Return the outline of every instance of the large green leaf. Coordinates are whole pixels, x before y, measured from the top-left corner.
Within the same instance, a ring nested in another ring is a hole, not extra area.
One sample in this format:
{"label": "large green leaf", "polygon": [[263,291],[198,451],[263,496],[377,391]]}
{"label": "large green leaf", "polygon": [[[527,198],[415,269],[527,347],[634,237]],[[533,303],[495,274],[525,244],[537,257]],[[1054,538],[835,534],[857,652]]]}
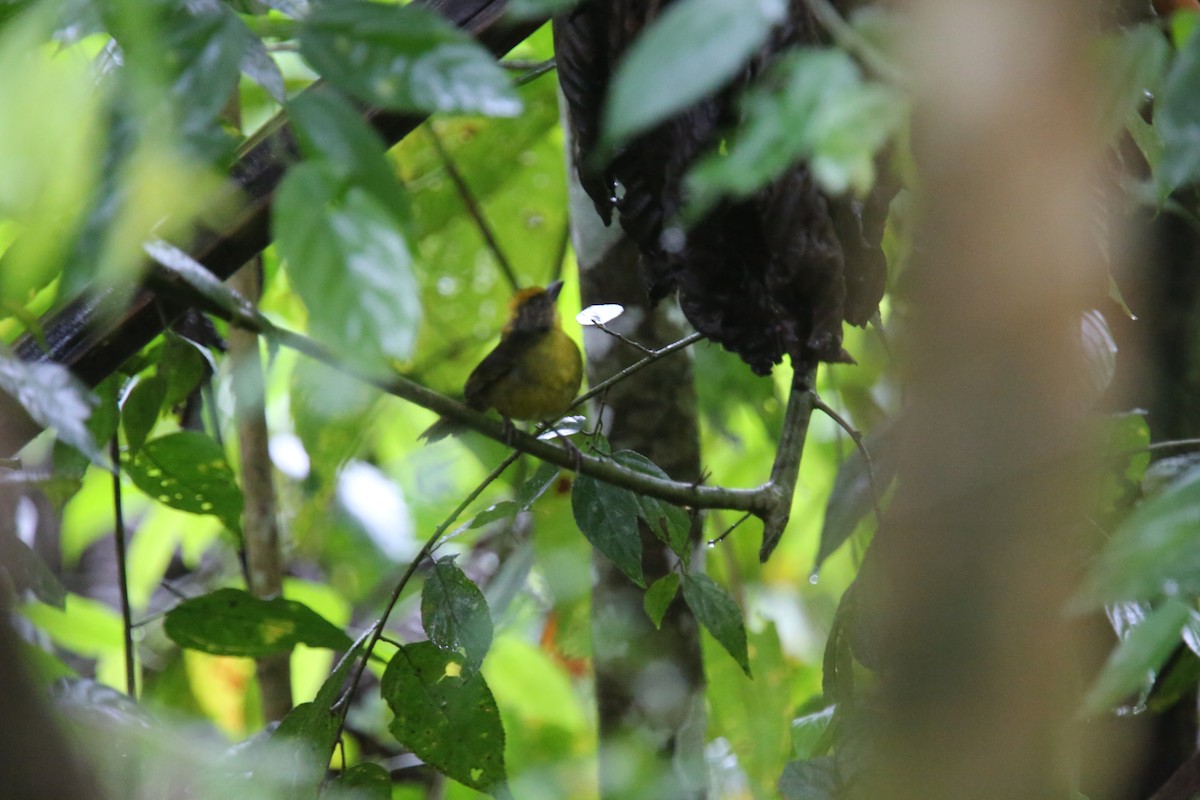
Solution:
{"label": "large green leaf", "polygon": [[901,93],[883,84],[864,82],[853,59],[840,49],[802,48],[780,62],[741,100],[745,121],[725,152],[713,154],[702,160],[687,178],[691,194],[686,216],[697,219],[723,195],[746,196],[775,177],[800,158],[808,159],[814,175],[828,192],[841,193],[852,188],[861,195],[873,184],[875,155],[904,122],[907,110]]}
{"label": "large green leaf", "polygon": [[681,0],[670,6],[632,45],[615,71],[605,109],[602,140],[613,146],[662,122],[720,87],[734,76],[747,60],[765,41],[772,26],[784,17],[787,5],[781,0]]}
{"label": "large green leaf", "polygon": [[285,260],[291,282],[307,306],[312,334],[362,363],[373,364],[385,357],[404,360],[411,356],[421,315],[418,287],[412,275],[412,258],[406,238],[393,214],[372,193],[354,186],[343,191],[328,167],[308,162],[291,169],[280,188],[274,210],[274,226],[278,247]]}
{"label": "large green leaf", "polygon": [[462,657],[439,648],[430,641],[402,646],[391,659],[382,679],[381,694],[396,716],[389,729],[400,743],[424,761],[450,777],[474,789],[495,793],[504,791],[506,777],[504,761],[504,732],[494,699],[481,673],[464,671]]}
{"label": "large green leaf", "polygon": [[637,497],[631,491],[613,486],[585,475],[579,475],[575,480],[572,491],[572,507],[577,526],[589,542],[612,561],[632,582],[644,587],[641,538],[638,523],[640,508]]}
{"label": "large green leaf", "polygon": [[224,588],[202,596],[184,601],[167,613],[164,623],[165,633],[179,646],[218,655],[256,657],[289,651],[297,644],[334,649],[348,649],[353,642],[343,631],[301,603],[283,598],[263,600],[238,589]]}
{"label": "large green leaf", "polygon": [[727,591],[707,575],[701,574],[684,575],[682,586],[684,598],[696,618],[734,659],[749,677],[750,673],[746,633],[740,608]]}
{"label": "large green leaf", "polygon": [[1106,603],[1134,600],[1150,600],[1175,594],[1200,592],[1200,548],[1196,548],[1196,532],[1200,525],[1200,467],[1186,473],[1160,494],[1144,502],[1135,509],[1106,544],[1089,571],[1082,588],[1072,605],[1077,611],[1096,608]]}
{"label": "large green leaf", "polygon": [[307,158],[320,159],[329,167],[338,180],[346,184],[353,183],[369,192],[373,197],[391,210],[397,220],[404,224],[410,217],[410,208],[407,199],[385,155],[386,147],[379,134],[364,121],[357,109],[328,86],[311,88],[288,103],[288,113],[297,132],[301,148]]}
{"label": "large green leaf", "polygon": [[454,563],[454,556],[448,556],[437,561],[425,581],[421,601],[421,610],[423,626],[430,640],[440,648],[460,654],[464,659],[464,665],[473,671],[478,669],[492,641],[493,627],[490,611],[483,594],[476,584]]}
{"label": "large green leaf", "polygon": [[454,112],[506,116],[517,115],[522,107],[508,78],[487,51],[432,10],[415,5],[404,6],[351,0],[345,2],[321,4],[304,23],[300,39],[300,52],[312,66],[334,84],[366,102],[403,112]]}
{"label": "large green leaf", "polygon": [[243,497],[222,449],[210,436],[194,431],[179,431],[147,442],[135,454],[123,454],[122,468],[143,492],[169,506],[192,513],[215,515],[230,531],[241,532],[240,519],[244,503]]}
{"label": "large green leaf", "polygon": [[1084,699],[1084,713],[1095,714],[1106,712],[1128,695],[1150,684],[1155,673],[1160,669],[1175,646],[1179,645],[1183,628],[1189,617],[1189,607],[1178,599],[1171,599],[1148,615],[1141,623],[1133,627],[1112,653]]}

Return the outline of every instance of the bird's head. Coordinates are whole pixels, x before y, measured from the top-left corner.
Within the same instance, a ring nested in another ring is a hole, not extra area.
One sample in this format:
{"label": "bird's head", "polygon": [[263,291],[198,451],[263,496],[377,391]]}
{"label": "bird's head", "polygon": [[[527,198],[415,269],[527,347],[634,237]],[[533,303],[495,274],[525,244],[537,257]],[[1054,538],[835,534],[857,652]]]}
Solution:
{"label": "bird's head", "polygon": [[560,324],[559,316],[556,306],[556,300],[562,288],[562,281],[555,281],[546,288],[536,287],[524,289],[516,293],[511,302],[510,319],[503,332],[506,335],[515,331],[533,331],[557,328]]}

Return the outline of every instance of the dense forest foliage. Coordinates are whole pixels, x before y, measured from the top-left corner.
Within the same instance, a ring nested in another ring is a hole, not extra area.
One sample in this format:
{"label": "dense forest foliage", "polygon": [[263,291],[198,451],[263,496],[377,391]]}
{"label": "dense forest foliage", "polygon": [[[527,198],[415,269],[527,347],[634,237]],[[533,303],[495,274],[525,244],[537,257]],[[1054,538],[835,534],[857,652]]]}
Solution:
{"label": "dense forest foliage", "polygon": [[[666,4],[556,0],[8,0],[0,15],[0,575],[2,582],[0,793],[7,797],[518,798],[1194,797],[1200,673],[1200,280],[1200,8],[1194,4],[675,0]],[[460,402],[470,373],[500,340],[515,292],[560,282],[556,311],[588,365],[578,401],[558,419],[513,423]],[[430,444],[418,437],[441,417],[458,429]]]}

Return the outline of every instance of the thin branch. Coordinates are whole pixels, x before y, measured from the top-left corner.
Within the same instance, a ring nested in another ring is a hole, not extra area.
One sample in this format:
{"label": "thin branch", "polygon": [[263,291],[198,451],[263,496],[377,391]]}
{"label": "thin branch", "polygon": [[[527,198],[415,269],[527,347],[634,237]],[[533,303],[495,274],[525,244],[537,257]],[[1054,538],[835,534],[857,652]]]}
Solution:
{"label": "thin branch", "polygon": [[556,63],[554,57],[536,65],[521,75],[514,79],[514,85],[518,86],[523,86],[552,71],[556,68]]}
{"label": "thin branch", "polygon": [[590,389],[575,400],[568,410],[573,410],[592,398],[606,391],[611,387],[658,360],[675,352],[686,348],[704,338],[702,334],[695,332],[671,344],[650,352],[646,357],[621,370]]}
{"label": "thin branch", "polygon": [[1187,439],[1169,440],[1151,443],[1144,447],[1135,449],[1133,452],[1140,452],[1179,448],[1200,446],[1200,439],[1191,438],[1193,439]]}
{"label": "thin branch", "polygon": [[489,224],[477,199],[462,175],[431,124],[424,127],[467,210],[496,261],[501,271],[508,281],[514,292],[520,289],[520,282],[512,265],[502,250]]}
{"label": "thin branch", "polygon": [[520,456],[520,451],[513,451],[473,489],[438,526],[409,564],[395,586],[382,614],[373,626],[372,634],[365,647],[343,699],[338,718],[338,728],[334,738],[335,746],[340,740],[350,705],[374,648],[383,636],[385,626],[400,597],[419,565],[435,551],[446,530],[454,523],[466,508]]}
{"label": "thin branch", "polygon": [[594,327],[628,345],[638,350],[647,356],[651,356],[656,352],[652,349],[647,347],[612,329],[603,323],[594,321],[588,324]]}
{"label": "thin branch", "polygon": [[711,548],[722,542],[735,530],[752,515],[747,512],[721,534],[717,537],[708,541],[707,546]]}
{"label": "thin branch", "polygon": [[860,59],[865,66],[878,77],[899,86],[908,85],[907,77],[902,70],[844,19],[828,0],[810,0],[809,7],[822,25],[829,32],[836,44]]}
{"label": "thin branch", "polygon": [[[278,327],[200,265],[180,258],[182,252],[165,250],[157,244],[151,250],[160,262],[153,267],[147,278],[162,295],[183,296],[190,302],[236,325],[273,339],[277,344],[298,351],[364,383],[453,420],[470,429],[560,467],[585,474],[616,486],[686,507],[726,509],[751,512],[764,519],[777,513],[780,500],[776,482],[749,490],[697,485],[664,479],[623,467],[611,460],[569,452],[554,444],[506,427],[497,420],[395,373],[385,375],[365,369],[307,336]],[[689,337],[656,351],[654,359],[648,357],[594,388],[576,403],[608,388],[616,378],[628,375],[647,364],[697,340]],[[788,491],[786,505],[791,505]]]}
{"label": "thin branch", "polygon": [[873,507],[877,527],[882,526],[881,499],[881,493],[877,482],[872,459],[864,443],[862,434],[835,410],[822,400],[819,396],[814,396],[814,406],[828,416],[852,438],[865,463],[870,488]]}
{"label": "thin branch", "polygon": [[114,536],[117,563],[118,581],[122,618],[126,691],[130,697],[136,697],[136,673],[132,615],[128,587],[126,536],[126,529],[123,511],[120,462],[120,451],[118,437],[114,434],[110,444],[110,456],[113,464]]}

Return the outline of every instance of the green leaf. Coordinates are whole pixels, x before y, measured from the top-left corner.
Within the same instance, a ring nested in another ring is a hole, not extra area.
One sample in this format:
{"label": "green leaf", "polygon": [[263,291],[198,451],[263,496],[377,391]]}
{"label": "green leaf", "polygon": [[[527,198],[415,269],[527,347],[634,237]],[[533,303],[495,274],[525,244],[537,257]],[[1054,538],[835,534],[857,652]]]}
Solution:
{"label": "green leaf", "polygon": [[344,632],[301,603],[283,598],[263,600],[238,589],[224,588],[199,597],[184,601],[167,613],[164,623],[164,629],[169,638],[179,646],[216,655],[258,657],[289,651],[297,644],[341,650],[351,647],[352,641]]}
{"label": "green leaf", "polygon": [[306,305],[313,335],[335,346],[346,355],[369,365],[384,357],[405,360],[411,355],[421,315],[419,288],[412,274],[412,257],[404,235],[391,212],[363,188],[351,187],[342,193],[328,169],[307,162],[291,169],[279,190],[274,210],[274,226],[279,250],[284,257],[290,280]]}
{"label": "green leaf", "polygon": [[297,705],[286,715],[272,734],[272,738],[286,738],[304,744],[311,755],[323,763],[328,754],[332,752],[338,728],[338,721],[332,709],[339,698],[351,668],[355,663],[372,632],[368,628],[343,655],[336,666],[322,684],[313,701]]}
{"label": "green leaf", "polygon": [[191,431],[181,431],[148,441],[136,454],[123,453],[121,466],[137,486],[148,495],[171,507],[197,514],[209,514],[218,517],[229,530],[240,534],[240,522],[244,501],[231,469],[220,446],[207,434]]}
{"label": "green leaf", "polygon": [[391,660],[382,678],[381,693],[396,717],[389,728],[399,742],[424,761],[455,780],[477,790],[491,792],[502,791],[506,780],[504,761],[504,732],[494,699],[481,673],[463,671],[461,657],[440,649],[430,641],[402,646]]}
{"label": "green leaf", "polygon": [[1112,653],[1084,699],[1083,710],[1085,714],[1098,714],[1108,711],[1125,697],[1152,682],[1154,674],[1160,669],[1172,651],[1180,642],[1182,629],[1190,614],[1187,605],[1176,599],[1171,599],[1148,615],[1141,623],[1132,628]]}
{"label": "green leaf", "polygon": [[740,608],[727,591],[707,575],[699,574],[684,575],[682,586],[684,598],[696,618],[734,659],[748,676],[750,675],[746,633]]}
{"label": "green leaf", "polygon": [[4,544],[9,550],[7,555],[10,563],[0,564],[0,573],[7,571],[10,588],[18,591],[29,590],[39,600],[54,608],[65,611],[67,592],[64,586],[39,554],[22,540],[14,537]]}
{"label": "green leaf", "polygon": [[829,705],[820,710],[794,719],[791,724],[792,744],[794,754],[800,759],[808,759],[820,755],[828,746],[830,725],[836,710],[836,705]]}
{"label": "green leaf", "polygon": [[322,160],[342,184],[354,183],[369,193],[391,211],[398,223],[405,224],[411,215],[408,199],[396,178],[394,169],[385,156],[386,148],[378,133],[365,122],[356,108],[327,86],[306,90],[288,103],[288,113],[296,130],[301,148],[307,158]]}
{"label": "green leaf", "polygon": [[[392,781],[390,773],[378,763],[362,762],[348,768],[328,785],[332,791],[331,798],[343,797],[348,800],[392,800]],[[325,800],[324,791],[321,800]]]}
{"label": "green leaf", "polygon": [[454,562],[454,556],[447,556],[437,561],[426,579],[422,593],[421,610],[423,627],[430,640],[440,648],[459,654],[465,659],[464,664],[471,672],[478,669],[492,641],[493,625],[489,609],[483,594],[476,584],[468,578]]}
{"label": "green leaf", "polygon": [[121,423],[124,429],[126,441],[131,452],[135,452],[141,448],[156,423],[166,395],[166,381],[156,375],[140,379],[125,395],[121,404]]}
{"label": "green leaf", "polygon": [[83,453],[95,462],[102,458],[87,424],[97,400],[87,389],[66,367],[52,363],[27,363],[13,356],[0,353],[0,389],[13,397],[38,424],[56,429],[60,439]]}
{"label": "green leaf", "polygon": [[240,63],[240,71],[265,90],[269,97],[282,106],[286,100],[286,88],[282,72],[261,40],[252,35]]}
{"label": "green leaf", "polygon": [[780,61],[742,98],[741,107],[745,120],[725,154],[715,153],[701,160],[688,176],[689,202],[684,216],[695,221],[723,196],[746,197],[801,158],[809,158],[814,175],[826,190],[837,195],[851,188],[862,195],[874,181],[873,157],[903,125],[908,111],[900,92],[883,84],[863,82],[858,66],[846,52],[836,49],[801,48]]}
{"label": "green leaf", "polygon": [[616,68],[604,111],[603,143],[611,148],[667,119],[718,89],[733,77],[766,39],[772,26],[784,18],[786,4],[781,0],[681,0],[669,6],[634,42]]}
{"label": "green leaf", "polygon": [[628,490],[612,486],[585,475],[578,475],[572,487],[572,508],[576,523],[588,541],[602,553],[638,586],[645,587],[642,564],[642,545],[638,522],[640,507],[636,496]]}
{"label": "green leaf", "polygon": [[548,462],[542,462],[532,476],[522,484],[517,493],[516,501],[520,506],[521,510],[528,510],[554,483],[561,471],[558,467]]}
{"label": "green leaf", "polygon": [[496,503],[475,515],[467,525],[467,529],[476,529],[496,521],[514,517],[523,510],[518,502],[505,500]]}
{"label": "green leaf", "polygon": [[1095,560],[1078,594],[1071,604],[1072,610],[1081,611],[1097,608],[1104,604],[1129,600],[1150,600],[1179,593],[1194,594],[1200,591],[1200,548],[1195,547],[1195,533],[1200,524],[1200,468],[1195,468],[1185,474],[1160,494],[1141,503],[1126,519]]}
{"label": "green leaf", "polygon": [[1142,24],[1106,37],[1099,42],[1095,53],[1096,71],[1104,78],[1096,83],[1100,95],[1092,105],[1097,111],[1100,128],[1106,140],[1111,140],[1146,102],[1146,98],[1157,94],[1171,56],[1169,43],[1155,25]]}
{"label": "green leaf", "polygon": [[670,572],[657,580],[646,590],[643,603],[645,611],[657,629],[661,629],[662,622],[666,612],[677,593],[680,581],[677,573]]}
{"label": "green leaf", "polygon": [[[639,508],[639,513],[658,539],[668,545],[686,566],[690,565],[692,552],[691,531],[691,517],[685,509],[655,498],[642,495],[635,495]],[[623,450],[613,454],[613,460],[622,465],[637,471],[666,480],[670,479],[668,474],[646,457],[634,451]]]}
{"label": "green leaf", "polygon": [[881,494],[886,492],[895,474],[895,461],[892,449],[892,437],[890,425],[874,431],[864,438],[864,445],[871,458],[871,466],[874,471],[874,486],[866,462],[857,447],[841,464],[827,501],[819,548],[814,567],[814,572],[848,539],[863,518],[874,511],[873,492],[877,489]]}
{"label": "green leaf", "polygon": [[163,45],[166,66],[177,70],[172,78],[171,92],[178,119],[179,131],[197,153],[206,160],[215,160],[227,152],[234,142],[221,128],[218,121],[236,87],[243,57],[255,38],[237,16],[228,9],[213,3],[210,10],[194,14],[187,10],[169,15]]}
{"label": "green leaf", "polygon": [[1200,28],[1195,28],[1181,48],[1168,73],[1155,107],[1155,127],[1162,136],[1164,148],[1156,179],[1165,191],[1172,191],[1187,183],[1200,179],[1200,149],[1195,144],[1200,135]]}
{"label": "green leaf", "polygon": [[494,116],[516,116],[522,107],[510,80],[487,51],[432,10],[414,5],[403,6],[350,0],[346,2],[320,4],[306,21],[300,36],[300,53],[314,68],[335,85],[366,102],[401,112],[423,112],[477,113]]}
{"label": "green leaf", "polygon": [[159,360],[159,377],[166,377],[166,389],[162,407],[170,409],[186,401],[196,390],[200,383],[213,367],[211,356],[203,346],[181,335],[168,332],[162,354]]}
{"label": "green leaf", "polygon": [[835,800],[838,796],[838,773],[835,760],[831,757],[822,757],[817,759],[792,761],[786,765],[778,784],[779,795],[786,800]]}

